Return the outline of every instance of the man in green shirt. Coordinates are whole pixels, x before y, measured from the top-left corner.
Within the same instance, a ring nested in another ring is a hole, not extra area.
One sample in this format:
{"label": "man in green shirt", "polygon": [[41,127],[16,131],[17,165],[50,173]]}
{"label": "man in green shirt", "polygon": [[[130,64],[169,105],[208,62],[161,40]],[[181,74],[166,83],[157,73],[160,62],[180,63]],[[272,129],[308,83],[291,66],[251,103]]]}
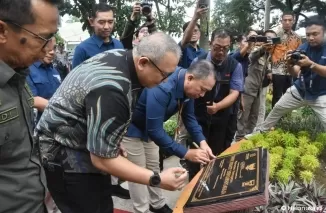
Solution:
{"label": "man in green shirt", "polygon": [[25,71],[28,66],[39,59],[44,57],[46,52],[53,48],[52,38],[57,31],[58,21],[58,10],[54,0],[1,0],[0,3],[0,107],[0,212],[27,213],[45,213],[44,199],[46,191],[44,172],[40,163],[38,146],[32,138],[33,118],[33,96],[25,82],[26,77],[28,73]]}

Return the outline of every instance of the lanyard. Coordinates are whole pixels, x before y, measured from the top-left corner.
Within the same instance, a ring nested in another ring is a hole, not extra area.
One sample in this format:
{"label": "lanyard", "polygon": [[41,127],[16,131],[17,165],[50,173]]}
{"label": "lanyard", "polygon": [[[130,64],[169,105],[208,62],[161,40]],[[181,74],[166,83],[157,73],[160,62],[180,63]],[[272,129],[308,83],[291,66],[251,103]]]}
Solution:
{"label": "lanyard", "polygon": [[183,109],[184,103],[185,102],[180,103],[180,99],[178,99],[178,109],[177,122],[177,126],[175,130],[175,135],[174,140],[177,141],[177,137],[178,137],[180,133],[181,119]]}
{"label": "lanyard", "polygon": [[[184,103],[183,101],[182,104],[179,98],[178,101],[178,109],[177,122],[177,126],[175,130],[174,139],[176,142],[177,140],[177,138],[180,133],[180,128],[181,124],[182,114]],[[179,79],[181,71],[181,69],[178,74],[177,82],[179,83]]]}

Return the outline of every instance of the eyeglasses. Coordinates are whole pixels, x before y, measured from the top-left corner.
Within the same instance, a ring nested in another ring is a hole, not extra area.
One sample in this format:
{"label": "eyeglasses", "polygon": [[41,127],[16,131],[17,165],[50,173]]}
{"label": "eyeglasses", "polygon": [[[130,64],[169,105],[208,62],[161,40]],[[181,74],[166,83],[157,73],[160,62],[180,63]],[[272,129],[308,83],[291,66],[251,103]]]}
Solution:
{"label": "eyeglasses", "polygon": [[230,46],[229,45],[225,46],[215,45],[213,46],[213,50],[217,51],[221,51],[226,52],[230,49]]}
{"label": "eyeglasses", "polygon": [[[172,73],[167,73],[161,70],[150,58],[146,57],[153,65],[161,74],[162,76],[162,81],[161,79],[162,82],[169,77]],[[144,55],[143,57],[145,57]]]}
{"label": "eyeglasses", "polygon": [[45,38],[27,29],[16,23],[9,20],[4,20],[4,22],[11,24],[29,33],[35,37],[44,41],[45,42],[42,48],[42,49],[46,47],[48,44],[54,37],[57,33],[58,32],[53,33],[49,35],[49,38]]}

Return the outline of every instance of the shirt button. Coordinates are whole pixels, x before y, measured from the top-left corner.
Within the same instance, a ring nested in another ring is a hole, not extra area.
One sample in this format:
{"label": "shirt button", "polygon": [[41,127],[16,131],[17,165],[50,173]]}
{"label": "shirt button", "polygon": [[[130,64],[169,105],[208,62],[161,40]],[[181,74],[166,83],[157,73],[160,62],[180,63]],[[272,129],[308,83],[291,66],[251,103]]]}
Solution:
{"label": "shirt button", "polygon": [[5,138],[5,140],[8,140],[9,139],[9,135],[10,134],[6,133]]}

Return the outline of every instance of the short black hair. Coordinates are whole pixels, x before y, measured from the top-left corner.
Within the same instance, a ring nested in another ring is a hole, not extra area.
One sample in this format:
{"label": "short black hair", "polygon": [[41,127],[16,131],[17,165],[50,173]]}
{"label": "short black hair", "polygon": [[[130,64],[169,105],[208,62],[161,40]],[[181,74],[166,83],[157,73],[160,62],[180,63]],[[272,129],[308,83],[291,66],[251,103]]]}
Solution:
{"label": "short black hair", "polygon": [[305,27],[309,27],[313,25],[321,26],[325,29],[326,24],[324,19],[322,17],[316,16],[314,16],[309,18],[305,21],[304,26]]}
{"label": "short black hair", "polygon": [[[35,22],[35,17],[33,16],[32,5],[31,0],[0,0],[0,20],[5,21],[9,21],[14,22],[20,25],[34,24],[33,23]],[[58,5],[63,2],[61,0],[42,0],[52,5]]]}
{"label": "short black hair", "polygon": [[[182,30],[183,28],[183,31],[184,33],[187,28],[190,22],[191,21],[187,22],[183,25]],[[197,23],[196,22],[196,26],[200,29],[200,25]]]}
{"label": "short black hair", "polygon": [[217,29],[213,31],[211,35],[211,42],[213,42],[216,37],[219,38],[225,38],[229,37],[232,41],[231,33],[227,30],[223,29]]}
{"label": "short black hair", "polygon": [[105,12],[114,11],[114,8],[109,5],[105,3],[102,2],[98,4],[94,4],[92,10],[90,14],[90,18],[96,18],[98,12]]}
{"label": "short black hair", "polygon": [[274,31],[269,29],[269,30],[264,31],[264,33],[262,34],[266,35],[268,33],[273,33],[276,37],[277,35],[278,34]]}
{"label": "short black hair", "polygon": [[282,14],[281,18],[283,19],[284,16],[289,15],[291,15],[294,19],[295,17],[295,16],[293,12],[291,11],[284,11]]}

